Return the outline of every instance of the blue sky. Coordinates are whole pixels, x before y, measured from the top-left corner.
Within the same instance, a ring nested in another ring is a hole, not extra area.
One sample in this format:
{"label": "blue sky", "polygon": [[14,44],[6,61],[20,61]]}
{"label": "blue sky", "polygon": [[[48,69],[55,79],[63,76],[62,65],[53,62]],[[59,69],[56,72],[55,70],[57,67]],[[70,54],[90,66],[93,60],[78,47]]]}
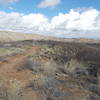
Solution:
{"label": "blue sky", "polygon": [[57,5],[54,7],[42,8],[42,9],[37,7],[37,5],[43,0],[20,0],[14,3],[10,3],[5,5],[5,4],[0,5],[0,10],[2,10],[8,12],[12,12],[12,9],[9,9],[9,7],[12,7],[13,9],[13,11],[23,13],[41,13],[49,17],[56,16],[59,12],[63,12],[64,13],[69,12],[70,9],[79,8],[84,8],[82,7],[89,8],[91,7],[96,9],[99,10],[100,10],[100,0],[61,0],[61,3]]}
{"label": "blue sky", "polygon": [[[0,0],[0,19],[1,17],[0,24],[0,30],[14,31],[30,33],[37,33],[41,34],[58,36],[63,37],[100,37],[100,0]],[[8,26],[10,27],[5,27]]]}

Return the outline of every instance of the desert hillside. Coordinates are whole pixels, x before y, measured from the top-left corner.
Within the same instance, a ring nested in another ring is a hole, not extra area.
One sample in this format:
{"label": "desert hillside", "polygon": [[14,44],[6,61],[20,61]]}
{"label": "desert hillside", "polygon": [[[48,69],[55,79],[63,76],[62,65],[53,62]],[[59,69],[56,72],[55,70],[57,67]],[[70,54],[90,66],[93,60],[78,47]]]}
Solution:
{"label": "desert hillside", "polygon": [[0,100],[100,100],[100,44],[93,43],[93,44],[88,42],[88,44],[78,43],[74,43],[73,41],[67,42],[63,41],[51,40],[33,40],[33,36],[32,38],[31,36],[32,40],[24,40],[20,37],[21,38],[19,39],[24,41],[14,41],[17,40],[15,35],[13,39],[11,35],[12,40],[9,42],[1,42],[0,45]]}
{"label": "desert hillside", "polygon": [[48,36],[34,34],[30,34],[20,33],[14,32],[4,31],[0,31],[0,42],[8,42],[17,41],[21,40],[19,41],[24,40],[51,40],[56,41],[69,42],[84,43],[100,43],[100,39],[95,39],[81,38],[76,38],[78,39],[74,38],[60,38]]}
{"label": "desert hillside", "polygon": [[35,40],[38,40],[48,38],[48,37],[40,35],[29,34],[21,33],[14,32],[4,31],[0,31],[0,41],[3,42],[9,42],[13,41],[26,40],[33,40],[31,39]]}

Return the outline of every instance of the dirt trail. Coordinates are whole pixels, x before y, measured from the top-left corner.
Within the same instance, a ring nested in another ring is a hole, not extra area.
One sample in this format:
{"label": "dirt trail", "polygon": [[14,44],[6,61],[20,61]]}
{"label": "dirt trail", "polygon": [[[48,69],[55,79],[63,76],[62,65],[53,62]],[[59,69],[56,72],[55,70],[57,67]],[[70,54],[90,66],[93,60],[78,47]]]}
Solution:
{"label": "dirt trail", "polygon": [[7,57],[6,60],[8,60],[4,62],[0,62],[0,79],[4,81],[13,80],[19,80],[24,81],[28,79],[33,78],[33,74],[30,73],[32,72],[27,71],[29,70],[23,71],[19,72],[21,71],[17,71],[16,67],[20,67],[21,64],[24,64],[27,59],[28,56],[35,53],[39,50],[39,47],[35,46],[32,46],[34,47],[30,47],[32,48],[28,50],[22,54],[14,55],[16,56]]}

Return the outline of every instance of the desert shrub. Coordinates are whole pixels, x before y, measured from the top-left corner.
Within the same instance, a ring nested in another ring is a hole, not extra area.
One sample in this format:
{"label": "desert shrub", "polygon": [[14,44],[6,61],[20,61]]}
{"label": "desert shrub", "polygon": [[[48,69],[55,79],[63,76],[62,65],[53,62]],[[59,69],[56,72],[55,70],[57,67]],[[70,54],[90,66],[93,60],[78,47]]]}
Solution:
{"label": "desert shrub", "polygon": [[79,61],[76,59],[72,59],[65,64],[65,68],[64,68],[66,72],[74,75],[88,75],[87,65],[88,67],[88,65],[84,63]]}
{"label": "desert shrub", "polygon": [[39,72],[40,69],[39,69],[41,65],[41,63],[34,61],[31,59],[27,59],[27,60],[24,64],[20,65],[19,66],[17,69],[19,71],[25,70],[29,70],[35,72],[39,71],[37,72]]}
{"label": "desert shrub", "polygon": [[33,75],[35,73],[40,73],[48,75],[53,75],[58,71],[59,65],[57,65],[54,61],[50,60],[45,62],[42,62],[38,60],[34,60],[34,58],[32,59],[33,58],[29,58],[25,63],[18,67],[17,68],[18,71],[27,70],[28,70],[32,71]]}
{"label": "desert shrub", "polygon": [[2,87],[0,87],[0,100],[8,100],[8,92],[6,88]]}
{"label": "desert shrub", "polygon": [[20,48],[10,47],[12,48],[0,48],[0,57],[4,56],[8,56],[16,54],[22,54],[20,53],[24,52],[24,50]]}
{"label": "desert shrub", "polygon": [[60,85],[60,82],[52,77],[48,77],[48,76],[41,75],[41,77],[37,80],[35,80],[31,81],[28,87],[29,88],[31,88],[35,91],[40,91],[48,97],[49,96],[60,97],[67,96],[61,91],[59,91],[61,90],[56,87]]}
{"label": "desert shrub", "polygon": [[60,64],[61,63],[63,63],[67,61],[68,59],[68,55],[65,53],[67,53],[65,48],[64,48],[57,46],[52,46],[54,47],[48,46],[47,45],[42,47],[40,52],[40,56],[45,57],[46,57],[55,61]]}
{"label": "desert shrub", "polygon": [[16,80],[12,80],[11,87],[6,87],[4,86],[5,82],[3,80],[1,81],[0,82],[2,82],[2,84],[0,88],[0,100],[22,100],[21,97],[21,95],[23,91],[23,87],[21,83],[22,82],[20,82]]}

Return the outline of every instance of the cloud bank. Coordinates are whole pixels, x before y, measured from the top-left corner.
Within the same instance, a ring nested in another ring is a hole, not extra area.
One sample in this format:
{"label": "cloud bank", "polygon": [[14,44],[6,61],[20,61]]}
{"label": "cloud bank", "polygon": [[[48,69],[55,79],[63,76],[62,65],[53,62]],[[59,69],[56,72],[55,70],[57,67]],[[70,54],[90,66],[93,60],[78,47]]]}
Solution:
{"label": "cloud bank", "polygon": [[0,12],[0,30],[15,31],[20,32],[31,33],[35,33],[44,34],[63,37],[100,37],[100,11],[99,11],[95,9],[90,9],[80,10],[72,9],[68,12],[70,13],[59,13],[58,16],[54,16],[50,21],[45,15],[37,13],[29,14],[25,14],[13,12],[12,13]]}
{"label": "cloud bank", "polygon": [[61,0],[42,0],[42,2],[36,7],[41,8],[54,7],[59,4],[60,4]]}
{"label": "cloud bank", "polygon": [[17,2],[19,0],[0,0],[0,4],[7,4]]}

